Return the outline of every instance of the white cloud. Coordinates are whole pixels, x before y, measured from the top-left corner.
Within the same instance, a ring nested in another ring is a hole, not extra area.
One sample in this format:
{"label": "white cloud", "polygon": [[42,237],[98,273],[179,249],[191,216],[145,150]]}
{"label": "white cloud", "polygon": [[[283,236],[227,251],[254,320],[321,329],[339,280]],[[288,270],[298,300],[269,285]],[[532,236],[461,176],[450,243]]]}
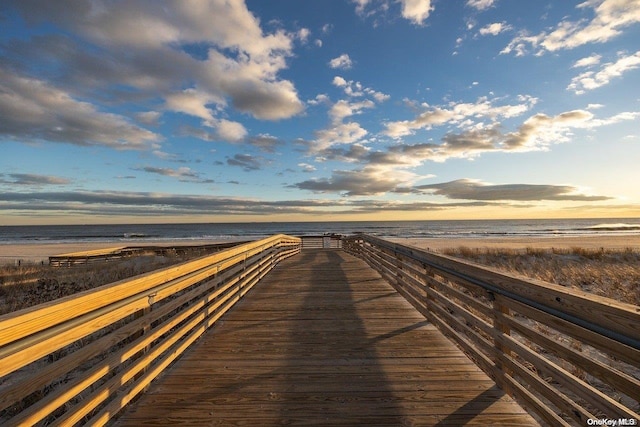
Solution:
{"label": "white cloud", "polygon": [[138,150],[154,148],[161,139],[159,135],[135,125],[123,116],[98,111],[94,105],[77,100],[64,91],[50,85],[45,81],[21,76],[0,68],[0,134],[6,138],[21,141],[47,141],[80,145],[99,145],[119,149],[134,149]]}
{"label": "white cloud", "polygon": [[603,64],[600,71],[596,72],[592,71],[585,72],[573,78],[567,88],[577,94],[582,94],[589,90],[593,90],[610,83],[613,78],[620,77],[624,73],[640,67],[640,50],[634,54],[620,57],[616,62]]}
{"label": "white cloud", "polygon": [[206,105],[212,103],[219,102],[222,100],[214,98],[205,93],[192,88],[180,92],[169,94],[165,97],[165,104],[166,108],[172,111],[179,112],[201,118],[210,125],[214,122],[214,117],[211,109],[207,108]]}
{"label": "white cloud", "polygon": [[484,27],[479,29],[479,34],[483,36],[490,35],[495,36],[505,31],[511,30],[513,27],[503,22],[499,22],[490,24]]}
{"label": "white cloud", "polygon": [[347,85],[347,81],[343,78],[339,76],[335,76],[332,82],[333,85],[339,87],[346,87]]}
{"label": "white cloud", "polygon": [[387,168],[368,166],[357,170],[335,170],[330,178],[318,178],[301,182],[292,186],[296,188],[321,193],[342,193],[346,196],[356,196],[379,195],[410,185],[419,177],[415,174],[407,171],[395,171],[391,174]]}
{"label": "white cloud", "polygon": [[444,196],[451,199],[493,201],[535,201],[550,200],[573,201],[599,201],[611,199],[609,197],[587,195],[579,192],[577,187],[566,185],[547,185],[513,184],[494,185],[471,179],[461,179],[448,182],[419,186],[415,188],[432,194]]}
{"label": "white cloud", "polygon": [[349,144],[358,141],[367,135],[368,133],[365,129],[361,127],[359,123],[355,122],[350,122],[346,123],[333,123],[329,128],[320,130],[315,132],[316,136],[316,140],[311,150],[315,152],[321,151],[335,144]]}
{"label": "white cloud", "polygon": [[353,63],[351,59],[348,54],[343,54],[338,57],[334,58],[329,62],[329,66],[334,69],[350,69],[353,65]]}
{"label": "white cloud", "polygon": [[301,168],[302,172],[308,173],[315,172],[316,170],[316,169],[313,165],[305,163],[299,163],[298,166],[299,167]]}
{"label": "white cloud", "polygon": [[368,100],[364,100],[360,102],[351,102],[344,100],[340,100],[333,105],[329,111],[329,115],[334,123],[342,121],[345,118],[356,114],[360,114],[363,109],[368,109],[376,107],[373,101]]}
{"label": "white cloud", "polygon": [[230,121],[225,119],[220,119],[222,120],[217,120],[214,124],[218,135],[221,139],[234,142],[240,141],[244,139],[248,132],[247,131],[242,124],[234,121]]}
{"label": "white cloud", "polygon": [[475,103],[452,103],[444,107],[434,107],[428,106],[427,110],[418,115],[415,119],[411,120],[398,121],[385,123],[386,130],[382,133],[393,138],[400,138],[412,134],[417,130],[422,129],[429,129],[435,126],[440,126],[448,123],[459,124],[468,119],[476,120],[482,118],[486,118],[494,120],[500,117],[507,118],[514,117],[522,114],[532,107],[538,100],[532,97],[525,97],[521,100],[521,104],[497,106],[493,105],[493,101],[486,98],[481,98]]}
{"label": "white cloud", "polygon": [[489,8],[494,4],[496,0],[467,0],[466,5],[481,11],[485,10]]}
{"label": "white cloud", "polygon": [[361,82],[355,81],[350,80],[348,81],[343,78],[339,76],[333,78],[332,84],[337,87],[343,88],[345,94],[350,97],[361,97],[367,95],[371,96],[378,102],[383,102],[389,99],[390,95],[380,92],[368,87],[365,87]]}
{"label": "white cloud", "polygon": [[[223,109],[232,106],[259,119],[274,120],[291,117],[303,111],[303,105],[292,82],[278,78],[278,73],[287,66],[286,61],[292,54],[294,39],[305,40],[310,34],[306,28],[290,34],[281,29],[266,34],[260,26],[260,22],[248,9],[243,0],[211,0],[168,2],[159,7],[153,2],[130,2],[114,8],[107,0],[79,0],[73,14],[44,0],[36,0],[15,5],[27,20],[50,22],[69,32],[83,42],[68,46],[78,51],[72,56],[77,63],[67,63],[69,77],[81,76],[85,80],[98,73],[100,78],[95,78],[92,83],[106,87],[126,84],[139,91],[137,95],[151,98],[168,96],[167,103],[176,102],[175,93],[189,89],[215,102],[217,108]],[[205,59],[192,57],[181,47],[192,44],[209,46]],[[205,110],[193,105],[182,109],[197,113],[198,117],[208,116]],[[97,49],[102,51],[100,56],[93,54]]]}
{"label": "white cloud", "polygon": [[297,33],[297,37],[303,44],[307,43],[308,40],[311,34],[311,32],[309,29],[305,28],[301,28]]}
{"label": "white cloud", "polygon": [[[447,133],[438,144],[431,142],[412,144],[406,144],[399,141],[384,151],[361,150],[335,151],[332,155],[337,158],[341,157],[354,161],[378,165],[389,165],[397,167],[415,167],[427,161],[443,162],[451,158],[475,158],[486,152],[521,152],[547,150],[549,146],[570,141],[576,128],[589,130],[625,121],[631,122],[640,118],[640,112],[625,112],[603,119],[596,118],[593,113],[585,110],[573,110],[550,116],[541,113],[528,117],[514,132],[502,133],[500,123],[495,123],[491,126],[467,128],[459,133]],[[388,133],[396,132],[401,134],[407,131],[407,127],[402,122],[397,128],[389,127]]]}
{"label": "white cloud", "polygon": [[593,19],[576,21],[564,20],[557,25],[556,29],[550,32],[545,32],[532,36],[524,32],[513,39],[500,53],[505,54],[513,52],[518,56],[526,54],[529,46],[539,50],[539,54],[545,51],[554,51],[566,49],[572,49],[590,43],[604,43],[622,34],[622,30],[627,27],[640,22],[640,0],[588,0],[575,6],[581,9],[593,9],[594,15]]}
{"label": "white cloud", "polygon": [[141,112],[136,114],[135,116],[138,121],[146,125],[158,125],[162,113],[155,111],[148,111],[146,112]]}
{"label": "white cloud", "polygon": [[417,25],[422,25],[429,15],[433,8],[431,4],[431,0],[400,0],[402,7],[402,16]]}
{"label": "white cloud", "polygon": [[353,1],[356,5],[356,13],[361,14],[365,11],[364,10],[371,0],[353,0]]}
{"label": "white cloud", "polygon": [[595,54],[592,55],[581,59],[575,62],[572,68],[587,67],[599,64],[601,59],[601,55]]}

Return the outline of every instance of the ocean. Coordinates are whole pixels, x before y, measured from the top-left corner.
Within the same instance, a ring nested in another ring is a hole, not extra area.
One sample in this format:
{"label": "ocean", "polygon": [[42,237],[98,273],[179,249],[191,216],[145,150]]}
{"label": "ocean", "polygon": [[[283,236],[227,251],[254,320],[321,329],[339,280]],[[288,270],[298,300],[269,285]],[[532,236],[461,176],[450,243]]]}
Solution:
{"label": "ocean", "polygon": [[198,240],[254,240],[280,233],[297,236],[332,234],[349,235],[361,232],[385,238],[450,238],[525,237],[536,238],[558,236],[640,235],[640,218],[617,219],[556,219],[534,220],[473,220],[391,221],[314,222],[227,223],[139,224],[115,225],[74,225],[0,226],[0,244],[103,242],[125,243],[129,241],[161,241],[172,240],[185,242]]}

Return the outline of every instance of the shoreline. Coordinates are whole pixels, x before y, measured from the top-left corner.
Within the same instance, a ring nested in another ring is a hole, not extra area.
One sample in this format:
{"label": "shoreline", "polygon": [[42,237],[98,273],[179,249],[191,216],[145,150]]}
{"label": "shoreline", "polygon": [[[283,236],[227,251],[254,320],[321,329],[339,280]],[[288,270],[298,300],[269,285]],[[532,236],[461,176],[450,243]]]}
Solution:
{"label": "shoreline", "polygon": [[[522,249],[530,248],[539,249],[549,249],[553,248],[566,249],[577,247],[588,249],[597,249],[622,250],[627,248],[640,249],[640,234],[630,234],[628,235],[578,236],[522,237],[458,238],[387,238],[387,240],[414,247],[436,251],[452,248],[465,247],[477,249],[489,248]],[[88,251],[117,247],[171,246],[190,246],[211,244],[228,243],[235,240],[223,239],[205,239],[201,240],[160,240],[151,242],[142,240],[94,242],[48,243],[0,244],[0,264],[14,264],[19,261],[34,263],[48,262],[50,256],[82,251]],[[247,240],[239,238],[235,241]]]}

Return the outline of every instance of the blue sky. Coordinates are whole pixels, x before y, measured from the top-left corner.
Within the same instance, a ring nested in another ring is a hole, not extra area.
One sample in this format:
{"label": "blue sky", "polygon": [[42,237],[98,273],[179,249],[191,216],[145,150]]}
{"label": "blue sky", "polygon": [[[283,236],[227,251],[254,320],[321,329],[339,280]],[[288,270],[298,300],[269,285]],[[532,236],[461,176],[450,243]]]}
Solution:
{"label": "blue sky", "polygon": [[475,0],[237,1],[75,1],[63,6],[61,2],[27,0],[0,4],[0,224],[234,221],[274,221],[584,217],[640,217],[640,43],[640,0],[535,1]]}

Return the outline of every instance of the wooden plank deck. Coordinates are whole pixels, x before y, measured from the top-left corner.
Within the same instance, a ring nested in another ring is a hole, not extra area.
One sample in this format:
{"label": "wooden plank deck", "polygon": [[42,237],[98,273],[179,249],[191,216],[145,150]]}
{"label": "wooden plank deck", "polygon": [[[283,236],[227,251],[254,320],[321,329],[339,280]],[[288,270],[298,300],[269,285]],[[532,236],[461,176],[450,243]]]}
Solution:
{"label": "wooden plank deck", "polygon": [[340,250],[308,250],[280,264],[198,342],[134,404],[125,411],[115,424],[121,426],[204,425],[247,426],[293,425],[344,425],[433,426],[489,425],[528,426],[537,424],[521,407],[503,392],[453,344],[429,323],[366,263]]}

